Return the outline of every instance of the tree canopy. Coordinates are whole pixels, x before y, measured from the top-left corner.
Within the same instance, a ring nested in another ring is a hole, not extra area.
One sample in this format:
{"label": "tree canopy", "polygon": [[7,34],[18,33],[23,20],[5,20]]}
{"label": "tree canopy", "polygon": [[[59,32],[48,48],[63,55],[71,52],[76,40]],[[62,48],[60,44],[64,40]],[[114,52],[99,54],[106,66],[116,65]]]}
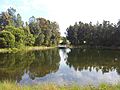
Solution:
{"label": "tree canopy", "polygon": [[79,23],[75,23],[73,26],[69,26],[66,31],[67,31],[66,36],[67,34],[67,38],[71,43],[73,45],[82,45],[97,46],[108,46],[106,47],[115,46],[120,46],[120,22],[119,20],[117,24],[110,23],[110,21],[105,21],[104,19],[103,23],[100,24],[98,21],[94,26],[92,23],[93,22],[88,23],[84,23],[80,21]]}
{"label": "tree canopy", "polygon": [[[22,20],[22,18],[20,14],[16,14],[16,9],[10,7],[10,8],[7,9],[7,11],[1,12],[0,15],[0,46],[1,48],[5,48],[18,47],[16,48],[23,46],[38,46],[42,45],[46,46],[57,45],[59,41],[60,37],[59,26],[57,23],[58,22],[53,22],[44,18],[37,18],[33,16],[29,18],[29,22],[24,23]],[[10,39],[14,41],[14,42],[12,46],[11,45],[11,41],[6,38],[10,36],[14,38]],[[5,35],[10,35],[8,36]]]}

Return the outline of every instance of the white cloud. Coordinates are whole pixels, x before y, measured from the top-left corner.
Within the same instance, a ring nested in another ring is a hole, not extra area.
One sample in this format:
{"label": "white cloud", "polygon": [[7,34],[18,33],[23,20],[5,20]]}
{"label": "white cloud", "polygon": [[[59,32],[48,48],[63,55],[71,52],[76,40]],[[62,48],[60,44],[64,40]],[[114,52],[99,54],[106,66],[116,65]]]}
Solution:
{"label": "white cloud", "polygon": [[[98,21],[102,21],[103,19],[108,20],[112,22],[117,22],[117,21],[120,17],[119,9],[120,7],[119,5],[120,1],[118,0],[22,0],[19,2],[21,3],[17,5],[13,3],[12,6],[14,6],[21,15],[22,13],[23,18],[27,18],[27,20],[30,16],[35,15],[37,17],[43,17],[48,19],[57,21],[59,23],[62,34],[70,24],[74,24],[77,21],[89,22],[91,21],[95,23],[98,19]],[[9,6],[10,6],[9,2],[6,1],[4,5],[2,6],[5,8]],[[15,3],[15,0],[14,1]]]}

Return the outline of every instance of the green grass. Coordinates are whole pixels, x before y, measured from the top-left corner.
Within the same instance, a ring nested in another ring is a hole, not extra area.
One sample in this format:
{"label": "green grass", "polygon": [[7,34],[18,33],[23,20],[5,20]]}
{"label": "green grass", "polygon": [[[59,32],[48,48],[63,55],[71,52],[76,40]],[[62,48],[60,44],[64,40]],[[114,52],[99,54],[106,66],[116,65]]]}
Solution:
{"label": "green grass", "polygon": [[33,47],[28,47],[14,48],[0,48],[0,53],[15,53],[21,51],[25,51],[38,50],[45,50],[54,48],[56,47],[52,47],[40,46],[34,46],[36,47],[31,46]]}
{"label": "green grass", "polygon": [[120,90],[120,85],[112,85],[102,84],[97,87],[91,86],[93,85],[83,86],[85,87],[81,86],[74,85],[70,86],[61,86],[53,84],[49,84],[35,85],[23,85],[25,86],[17,84],[13,82],[5,81],[4,82],[0,82],[0,90]]}

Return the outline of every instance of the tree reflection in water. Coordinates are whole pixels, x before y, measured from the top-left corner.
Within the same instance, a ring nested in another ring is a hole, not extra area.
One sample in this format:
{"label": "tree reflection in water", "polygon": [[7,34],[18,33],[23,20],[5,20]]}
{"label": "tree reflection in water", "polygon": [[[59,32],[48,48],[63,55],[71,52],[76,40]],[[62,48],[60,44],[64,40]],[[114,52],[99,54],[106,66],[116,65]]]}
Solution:
{"label": "tree reflection in water", "polygon": [[11,53],[12,54],[5,53],[7,54],[0,53],[0,80],[17,80],[19,82],[22,78],[22,77],[25,73],[29,72],[29,75],[31,79],[34,79],[36,77],[42,77],[52,72],[56,72],[58,70],[59,66],[60,57],[59,56],[58,49],[52,49],[50,50],[36,51],[16,53],[17,54]]}
{"label": "tree reflection in water", "polygon": [[75,70],[80,70],[78,71],[87,70],[92,71],[94,69],[98,72],[100,70],[101,70],[103,74],[108,72],[116,70],[119,74],[120,70],[120,52],[116,50],[106,50],[90,49],[71,49],[71,52],[68,54],[67,65],[71,66],[69,67],[73,66]]}
{"label": "tree reflection in water", "polygon": [[38,51],[23,52],[19,53],[12,54],[0,54],[0,80],[14,80],[21,84],[41,83],[46,82],[54,82],[60,84],[69,84],[73,83],[82,84],[88,84],[89,82],[90,81],[94,83],[95,84],[103,81],[107,82],[111,80],[112,84],[113,83],[120,78],[120,68],[120,52],[116,50],[108,50],[88,49],[81,49],[75,48],[77,49],[54,49]]}

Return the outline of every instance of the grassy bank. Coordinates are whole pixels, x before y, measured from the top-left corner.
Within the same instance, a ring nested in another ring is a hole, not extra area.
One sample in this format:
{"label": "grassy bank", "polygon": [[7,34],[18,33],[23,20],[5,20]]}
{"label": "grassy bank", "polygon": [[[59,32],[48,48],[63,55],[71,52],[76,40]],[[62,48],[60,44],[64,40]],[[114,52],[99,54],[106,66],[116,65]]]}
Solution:
{"label": "grassy bank", "polygon": [[116,47],[112,46],[108,47],[110,46],[106,47],[108,46],[95,46],[83,45],[76,46],[72,45],[68,46],[70,48],[78,48],[85,49],[83,48],[88,49],[99,49],[112,50],[120,50],[120,47]]}
{"label": "grassy bank", "polygon": [[36,46],[34,47],[29,47],[15,48],[3,48],[5,49],[1,48],[0,49],[0,53],[15,53],[21,51],[25,51],[38,50],[45,50],[55,48],[55,46],[53,47],[40,46]]}
{"label": "grassy bank", "polygon": [[28,85],[24,86],[26,85],[23,86],[16,84],[12,82],[4,81],[6,82],[1,82],[0,85],[0,90],[120,90],[120,85],[113,85],[113,86],[105,84],[102,84],[97,87],[91,86],[92,85],[87,86],[83,86],[85,87],[81,86],[74,85],[72,86],[59,86],[54,84],[50,84],[36,85]]}

